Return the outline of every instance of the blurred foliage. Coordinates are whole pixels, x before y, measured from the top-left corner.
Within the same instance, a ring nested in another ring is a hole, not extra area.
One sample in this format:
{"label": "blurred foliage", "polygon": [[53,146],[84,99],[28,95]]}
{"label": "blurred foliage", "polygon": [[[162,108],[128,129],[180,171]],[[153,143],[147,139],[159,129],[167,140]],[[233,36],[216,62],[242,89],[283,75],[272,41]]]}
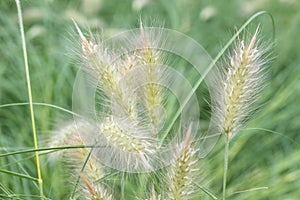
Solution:
{"label": "blurred foliage", "polygon": [[[196,0],[74,0],[42,0],[40,1],[22,1],[24,20],[28,49],[29,61],[34,101],[53,104],[71,110],[72,87],[78,66],[72,46],[78,45],[71,18],[75,19],[80,26],[95,30],[101,30],[103,37],[107,38],[123,30],[137,27],[139,18],[143,19],[146,25],[164,26],[184,33],[195,39],[214,57],[235,31],[235,27],[239,27],[255,12],[265,10],[271,13],[275,19],[276,45],[273,53],[274,59],[271,64],[269,78],[270,84],[263,92],[262,101],[264,105],[247,127],[268,129],[279,133],[274,133],[262,130],[243,130],[231,145],[231,149],[228,188],[228,194],[258,187],[266,187],[270,189],[234,194],[227,199],[295,200],[300,198],[300,175],[300,105],[300,41],[298,37],[300,33],[300,3],[296,0],[232,0],[228,1]],[[24,68],[15,2],[11,0],[0,2],[0,104],[28,102]],[[0,109],[0,147],[2,153],[33,147],[28,106],[12,106]],[[67,199],[70,187],[67,183],[64,167],[58,163],[51,165],[46,156],[42,156],[42,169],[46,196],[52,199]],[[52,129],[60,126],[72,116],[56,109],[44,106],[35,106],[40,146],[47,146],[46,139]],[[12,194],[22,194],[21,199],[34,199],[33,195],[39,194],[37,185],[31,181],[12,176],[4,173],[0,173],[0,198]],[[221,194],[222,168],[223,157],[222,148],[222,140],[203,162],[211,171],[204,175],[210,190],[217,194]],[[0,168],[37,177],[33,154],[22,154],[20,155],[0,158]],[[260,24],[266,41],[272,38],[272,25],[268,17],[260,17],[254,24]],[[144,192],[140,189],[132,191],[133,184],[125,187],[126,193],[131,195]]]}

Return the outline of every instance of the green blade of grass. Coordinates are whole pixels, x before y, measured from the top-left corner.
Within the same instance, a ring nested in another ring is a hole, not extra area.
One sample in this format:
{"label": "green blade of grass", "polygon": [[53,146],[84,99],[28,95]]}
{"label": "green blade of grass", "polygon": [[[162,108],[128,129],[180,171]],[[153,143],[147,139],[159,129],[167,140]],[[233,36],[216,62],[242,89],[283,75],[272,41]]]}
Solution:
{"label": "green blade of grass", "polygon": [[5,173],[13,176],[17,176],[18,177],[27,179],[33,181],[38,182],[39,180],[37,178],[33,177],[23,174],[10,171],[6,170],[0,169],[0,173]]}
{"label": "green blade of grass", "polygon": [[256,130],[263,131],[269,133],[271,133],[279,135],[284,138],[288,140],[293,143],[299,147],[300,147],[300,143],[297,142],[290,137],[286,134],[285,134],[275,131],[263,128],[247,128],[243,129],[246,131],[247,130]]}
{"label": "green blade of grass", "polygon": [[[27,86],[29,101],[31,118],[33,135],[34,148],[38,150],[37,136],[35,122],[33,106],[32,94],[31,89],[30,77],[27,54],[25,37],[23,23],[21,5],[19,0],[15,0],[17,7],[18,17],[20,29],[22,45],[25,68]],[[39,155],[38,151],[36,151],[35,154],[36,159],[36,163],[38,178],[39,187],[40,195],[40,199],[42,200],[44,199],[43,188],[43,183],[40,164]]]}
{"label": "green blade of grass", "polygon": [[218,198],[211,192],[206,188],[202,186],[197,183],[194,182],[195,185],[199,188],[205,193],[212,199],[217,200]]}
{"label": "green blade of grass", "polygon": [[259,187],[247,189],[245,190],[237,191],[233,193],[232,194],[232,195],[239,194],[247,192],[251,192],[261,190],[266,190],[270,188],[268,187],[264,186],[266,187]]}
{"label": "green blade of grass", "polygon": [[89,146],[79,145],[77,146],[69,146],[53,147],[44,148],[34,149],[22,150],[8,153],[2,154],[0,154],[0,158],[3,157],[4,157],[20,154],[36,152],[42,151],[59,150],[69,149],[82,148],[97,148],[94,146]]}
{"label": "green blade of grass", "polygon": [[[71,199],[74,199],[76,191],[77,191],[77,188],[79,184],[81,176],[79,175],[77,178],[77,179],[71,194]],[[91,148],[88,155],[87,156],[83,165],[81,169],[81,173],[83,172],[87,164],[87,163],[91,156],[93,149],[94,148]]]}
{"label": "green blade of grass", "polygon": [[[82,116],[76,113],[66,109],[59,106],[47,103],[37,102],[32,102],[33,105],[44,106],[45,106],[57,109],[73,115],[73,116],[82,117]],[[2,108],[16,106],[30,105],[30,103],[28,102],[21,102],[19,103],[13,103],[0,105],[0,108]]]}

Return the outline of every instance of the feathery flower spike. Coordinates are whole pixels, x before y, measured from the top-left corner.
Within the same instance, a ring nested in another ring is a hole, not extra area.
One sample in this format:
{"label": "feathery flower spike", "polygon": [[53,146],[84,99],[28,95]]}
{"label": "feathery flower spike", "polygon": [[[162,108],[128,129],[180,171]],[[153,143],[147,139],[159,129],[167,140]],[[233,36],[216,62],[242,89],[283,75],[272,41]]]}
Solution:
{"label": "feathery flower spike", "polygon": [[247,47],[244,40],[238,41],[233,51],[229,57],[229,61],[226,65],[226,69],[222,71],[222,84],[220,89],[221,99],[218,106],[219,108],[221,131],[227,136],[227,140],[231,140],[241,127],[244,122],[250,115],[252,104],[256,101],[259,94],[263,87],[264,75],[263,76],[264,66],[268,61],[264,56],[268,49],[258,44],[257,38],[259,29],[258,26]]}

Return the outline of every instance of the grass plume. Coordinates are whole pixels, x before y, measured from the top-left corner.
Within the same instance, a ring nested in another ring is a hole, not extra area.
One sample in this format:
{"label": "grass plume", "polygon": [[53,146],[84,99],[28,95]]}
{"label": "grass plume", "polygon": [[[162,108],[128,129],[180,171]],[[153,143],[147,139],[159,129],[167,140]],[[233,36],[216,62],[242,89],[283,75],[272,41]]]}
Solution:
{"label": "grass plume", "polygon": [[216,105],[219,116],[219,126],[220,132],[224,134],[225,138],[224,158],[223,189],[223,200],[226,200],[226,185],[228,168],[229,144],[232,139],[240,129],[246,120],[250,117],[253,105],[257,100],[258,97],[264,86],[265,78],[264,73],[266,65],[268,62],[268,58],[266,54],[270,47],[259,44],[258,34],[259,32],[259,28],[258,26],[255,32],[249,42],[246,38],[238,39],[232,51],[228,57],[228,61],[225,61],[225,68],[221,70],[221,80],[219,83],[219,88],[220,98]]}
{"label": "grass plume", "polygon": [[265,77],[265,66],[268,62],[268,58],[266,57],[266,53],[269,48],[266,46],[259,44],[258,34],[259,32],[259,28],[258,26],[249,43],[246,42],[247,38],[239,39],[236,43],[234,48],[228,57],[228,61],[226,61],[224,69],[221,69],[221,83],[220,81],[221,88],[218,88],[221,94],[219,104],[217,106],[219,110],[219,116],[221,132],[225,134],[227,140],[231,140],[239,130],[246,120],[250,117],[252,109],[251,107],[257,100],[260,93],[264,87]]}
{"label": "grass plume", "polygon": [[199,171],[196,166],[196,162],[198,161],[196,154],[198,150],[194,148],[191,143],[191,135],[192,127],[190,126],[187,131],[186,135],[185,140],[175,156],[173,162],[170,167],[170,171],[167,176],[167,182],[169,189],[168,199],[177,200],[189,199],[190,196],[196,191],[196,187],[195,187],[193,182],[195,177],[199,178],[197,171]]}

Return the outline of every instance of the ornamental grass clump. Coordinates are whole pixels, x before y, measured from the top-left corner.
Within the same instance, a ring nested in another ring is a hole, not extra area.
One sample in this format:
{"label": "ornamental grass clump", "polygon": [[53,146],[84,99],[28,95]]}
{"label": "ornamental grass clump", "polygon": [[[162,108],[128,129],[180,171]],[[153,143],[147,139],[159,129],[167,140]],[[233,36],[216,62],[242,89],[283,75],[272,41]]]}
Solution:
{"label": "ornamental grass clump", "polygon": [[[61,128],[54,133],[49,148],[38,148],[30,80],[20,2],[16,0],[18,10],[25,65],[35,150],[2,153],[1,157],[16,155],[22,153],[35,152],[36,163],[38,178],[25,174],[4,170],[0,172],[37,182],[39,186],[40,199],[45,199],[39,157],[39,151],[45,151],[55,157],[62,155],[65,172],[71,172],[68,179],[74,186],[69,199],[108,200],[138,197],[133,190],[142,185],[140,195],[143,200],[183,200],[194,199],[202,192],[212,199],[219,199],[204,186],[202,168],[200,162],[215,145],[221,132],[225,139],[223,186],[223,200],[226,200],[226,191],[229,150],[229,144],[253,113],[253,106],[264,87],[266,66],[269,61],[269,46],[261,43],[259,37],[259,26],[251,36],[237,37],[252,20],[266,12],[257,13],[244,24],[219,53],[214,60],[193,40],[180,33],[160,28],[144,28],[141,21],[138,31],[127,32],[107,41],[87,40],[75,22],[74,23],[79,35],[81,48],[78,52],[81,66],[75,81],[73,93],[73,112],[67,112],[74,114],[74,122]],[[198,127],[199,113],[197,98],[199,86],[205,80],[211,98],[212,121],[217,123],[210,123],[207,133],[203,138],[200,133],[202,130]],[[176,66],[167,66],[167,57],[177,60],[177,56],[194,67],[190,72],[199,72],[196,83],[183,73],[191,69],[180,68],[181,62],[176,62]],[[222,69],[212,68],[235,39],[236,41],[232,50],[224,61]],[[7,191],[5,197],[18,197]],[[166,108],[179,109],[174,113]],[[100,102],[88,101],[89,97]],[[46,103],[34,103],[41,106]],[[7,188],[0,185],[3,191]],[[166,104],[171,100],[174,104]],[[148,190],[151,182],[152,190]],[[212,86],[210,81],[217,83]],[[85,105],[82,110],[80,103]],[[52,105],[52,107],[67,110]],[[86,98],[80,98],[87,94]],[[189,125],[186,131],[182,131]],[[192,124],[196,124],[192,129]]]}
{"label": "ornamental grass clump", "polygon": [[[140,38],[129,45],[139,47],[125,55],[118,56],[114,49],[110,49],[101,43],[97,44],[86,39],[75,22],[76,28],[80,36],[82,47],[81,57],[84,70],[96,81],[98,90],[102,93],[104,104],[108,111],[100,114],[99,121],[89,123],[77,122],[77,133],[67,128],[61,132],[66,132],[66,137],[59,137],[62,145],[84,145],[87,141],[96,146],[92,153],[86,148],[73,150],[65,156],[74,163],[82,164],[85,168],[75,172],[80,178],[81,188],[79,193],[88,199],[113,199],[112,195],[103,183],[96,184],[97,180],[106,177],[104,164],[106,159],[110,162],[116,162],[122,167],[117,170],[131,168],[135,170],[145,169],[150,171],[154,170],[153,162],[161,162],[155,156],[157,155],[161,123],[164,123],[162,109],[167,97],[163,87],[157,83],[162,83],[166,75],[160,66],[166,62],[159,50],[158,40],[151,40],[151,34],[146,37],[142,23],[140,25]],[[218,120],[217,127],[225,138],[225,147],[223,185],[223,200],[226,198],[226,183],[228,167],[229,143],[252,113],[253,106],[264,86],[265,78],[265,66],[268,62],[268,48],[259,42],[258,36],[259,32],[259,26],[251,37],[238,38],[232,50],[223,64],[224,68],[216,69],[215,74],[217,78],[215,88],[220,98],[213,101],[212,112],[217,112]],[[201,150],[199,146],[193,144],[194,137],[190,125],[184,137],[184,141],[175,144],[177,147],[173,154],[169,154],[171,162],[166,173],[162,176],[167,187],[156,192],[153,187],[152,191],[148,198],[155,199],[169,199],[173,200],[190,199],[200,187],[196,183],[200,177],[198,162],[198,155]],[[62,139],[67,137],[72,139]]]}

